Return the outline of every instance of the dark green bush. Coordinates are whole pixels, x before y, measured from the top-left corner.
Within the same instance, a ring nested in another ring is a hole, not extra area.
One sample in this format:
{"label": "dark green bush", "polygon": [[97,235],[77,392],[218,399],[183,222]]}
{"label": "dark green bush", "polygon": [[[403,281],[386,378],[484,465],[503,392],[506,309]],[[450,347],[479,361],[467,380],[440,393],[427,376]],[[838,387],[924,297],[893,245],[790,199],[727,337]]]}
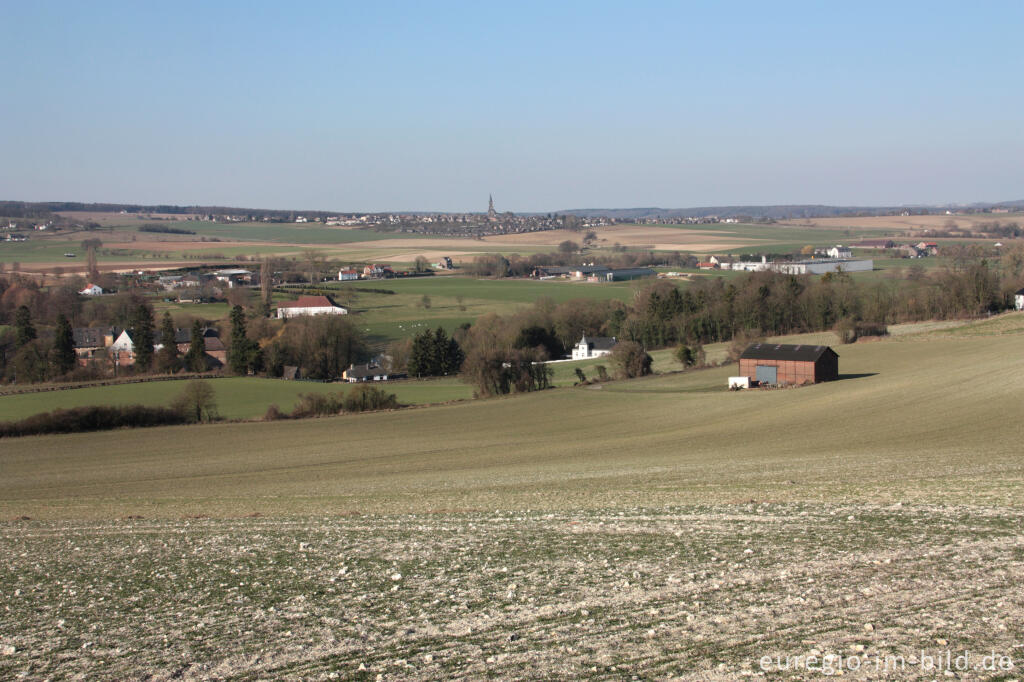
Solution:
{"label": "dark green bush", "polygon": [[35,415],[19,421],[0,423],[0,437],[12,437],[47,434],[71,433],[104,430],[129,427],[146,427],[187,423],[187,417],[179,411],[162,407],[151,407],[139,405],[127,406],[89,406],[67,409],[61,409]]}

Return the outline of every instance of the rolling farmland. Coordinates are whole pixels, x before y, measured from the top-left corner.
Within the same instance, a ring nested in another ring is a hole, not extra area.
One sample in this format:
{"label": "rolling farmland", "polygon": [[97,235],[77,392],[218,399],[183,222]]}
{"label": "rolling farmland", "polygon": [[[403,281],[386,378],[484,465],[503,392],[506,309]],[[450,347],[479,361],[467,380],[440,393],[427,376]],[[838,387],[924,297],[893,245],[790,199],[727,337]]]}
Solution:
{"label": "rolling farmland", "polygon": [[[841,656],[862,665],[899,655],[905,666],[888,677],[932,679],[943,675],[923,668],[922,654],[1004,652],[1020,665],[1024,601],[1017,586],[1024,577],[1024,475],[1015,410],[1024,398],[1024,364],[1018,360],[1024,315],[1010,314],[978,324],[916,325],[881,341],[838,347],[842,380],[801,389],[731,393],[722,389],[730,367],[429,408],[293,422],[212,425],[17,439],[1,443],[0,512],[7,521],[0,528],[0,582],[9,611],[0,612],[0,674],[40,677],[99,676],[213,677],[412,678],[559,676],[731,678],[760,671],[761,656]],[[821,672],[789,669],[792,678],[817,679]]]}

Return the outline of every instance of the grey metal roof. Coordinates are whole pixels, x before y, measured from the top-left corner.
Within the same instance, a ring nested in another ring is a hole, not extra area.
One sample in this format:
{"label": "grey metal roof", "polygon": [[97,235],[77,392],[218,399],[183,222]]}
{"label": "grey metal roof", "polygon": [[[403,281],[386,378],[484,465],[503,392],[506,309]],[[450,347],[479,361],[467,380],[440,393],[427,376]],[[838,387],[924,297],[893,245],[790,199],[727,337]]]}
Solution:
{"label": "grey metal roof", "polygon": [[373,366],[366,364],[361,365],[352,365],[346,372],[346,376],[350,378],[363,378],[371,376],[379,376],[388,375],[387,371],[377,366]]}
{"label": "grey metal roof", "polygon": [[796,345],[788,344],[780,344],[760,343],[748,346],[739,358],[744,359],[787,360],[794,361],[807,361],[814,362],[827,352],[839,356],[828,346],[800,344]]}
{"label": "grey metal roof", "polygon": [[79,348],[99,348],[105,346],[105,335],[110,335],[115,338],[120,334],[120,330],[110,327],[97,327],[95,328],[74,328],[72,331],[74,347]]}
{"label": "grey metal roof", "polygon": [[610,274],[622,276],[643,275],[652,275],[656,273],[653,269],[645,267],[636,267],[634,268],[624,268],[612,269],[608,271]]}
{"label": "grey metal roof", "polygon": [[597,350],[612,350],[616,344],[617,346],[617,339],[614,337],[590,337],[586,339],[590,348]]}
{"label": "grey metal roof", "polygon": [[[174,340],[176,344],[191,343],[191,327],[187,328],[175,328],[175,338]],[[219,338],[219,334],[215,328],[205,327],[202,332],[203,338]]]}

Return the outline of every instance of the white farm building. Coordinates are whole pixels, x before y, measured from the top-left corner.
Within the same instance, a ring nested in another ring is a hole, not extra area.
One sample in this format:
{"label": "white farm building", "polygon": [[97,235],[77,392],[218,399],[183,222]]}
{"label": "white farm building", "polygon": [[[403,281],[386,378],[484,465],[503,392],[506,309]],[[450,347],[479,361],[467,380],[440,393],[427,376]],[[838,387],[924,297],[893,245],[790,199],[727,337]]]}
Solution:
{"label": "white farm building", "polygon": [[858,260],[842,259],[813,259],[789,262],[774,262],[768,264],[768,269],[785,274],[799,275],[804,274],[823,274],[833,272],[864,272],[873,270],[873,260],[869,259]]}
{"label": "white farm building", "polygon": [[573,347],[571,356],[573,360],[578,360],[595,358],[610,354],[617,343],[616,337],[592,337],[589,339],[584,335],[581,340]]}
{"label": "white farm building", "polygon": [[348,309],[335,304],[326,296],[302,296],[294,301],[284,302],[278,305],[277,318],[281,319],[307,315],[343,315],[348,314]]}

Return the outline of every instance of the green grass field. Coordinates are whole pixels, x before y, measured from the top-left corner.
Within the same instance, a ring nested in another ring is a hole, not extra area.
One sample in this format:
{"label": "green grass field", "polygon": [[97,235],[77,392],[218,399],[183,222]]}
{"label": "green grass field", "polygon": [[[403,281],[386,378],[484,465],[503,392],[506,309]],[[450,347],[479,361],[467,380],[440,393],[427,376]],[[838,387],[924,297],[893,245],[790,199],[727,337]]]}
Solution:
{"label": "green grass field", "polygon": [[498,302],[531,303],[542,297],[549,298],[557,303],[578,299],[602,300],[612,298],[624,301],[630,301],[637,286],[649,284],[650,280],[641,280],[634,282],[594,283],[552,280],[503,279],[480,279],[464,276],[434,276],[391,280],[331,283],[332,287],[342,291],[347,289],[374,288],[393,290],[397,293],[421,296],[425,294],[453,299],[460,295],[469,298]]}
{"label": "green grass field", "polygon": [[[444,327],[449,333],[462,324],[470,323],[486,313],[511,314],[546,296],[558,304],[575,299],[600,300],[610,299],[627,301],[632,298],[637,286],[646,285],[648,281],[593,284],[573,282],[477,279],[460,276],[436,276],[416,278],[344,283],[331,283],[326,286],[337,291],[341,302],[348,301],[353,314],[350,319],[366,334],[372,346],[381,348],[391,341],[409,337],[426,328]],[[372,288],[391,290],[395,294],[381,294],[358,290]],[[424,294],[430,298],[431,308],[423,308],[422,301]]]}
{"label": "green grass field", "polygon": [[[169,406],[186,385],[182,380],[153,382],[73,389],[58,391],[0,396],[0,411],[3,420],[18,420],[40,412],[92,405],[120,405],[141,404],[151,406]],[[275,404],[284,412],[290,411],[295,405],[300,394],[345,392],[351,387],[344,383],[325,383],[305,381],[289,381],[248,377],[227,377],[208,381],[215,390],[218,412],[226,419],[254,419],[262,417],[270,405]],[[470,387],[453,379],[444,378],[429,380],[411,380],[392,382],[382,386],[389,392],[395,393],[401,404],[412,404],[438,403],[471,398],[473,393]]]}
{"label": "green grass field", "polygon": [[[973,323],[941,322],[894,327],[891,339],[840,346],[840,381],[786,390],[730,392],[723,388],[732,366],[407,410],[297,421],[217,424],[13,439],[0,442],[0,553],[0,676],[12,678],[425,679],[596,678],[823,679],[825,667],[857,679],[941,679],[935,658],[969,654],[976,667],[992,650],[1011,663],[999,673],[972,667],[971,679],[1017,679],[1024,614],[1024,473],[1018,413],[1024,396],[1024,313]],[[790,338],[803,343],[829,342],[826,334]]]}
{"label": "green grass field", "polygon": [[[288,244],[308,245],[313,244],[343,244],[355,242],[396,239],[416,239],[417,235],[378,231],[371,228],[361,228],[357,229],[328,226],[317,223],[296,224],[292,223],[215,223],[199,221],[195,221],[184,224],[184,228],[195,231],[199,236],[215,237],[227,240],[252,241],[267,241]],[[174,227],[182,226],[175,222]]]}

